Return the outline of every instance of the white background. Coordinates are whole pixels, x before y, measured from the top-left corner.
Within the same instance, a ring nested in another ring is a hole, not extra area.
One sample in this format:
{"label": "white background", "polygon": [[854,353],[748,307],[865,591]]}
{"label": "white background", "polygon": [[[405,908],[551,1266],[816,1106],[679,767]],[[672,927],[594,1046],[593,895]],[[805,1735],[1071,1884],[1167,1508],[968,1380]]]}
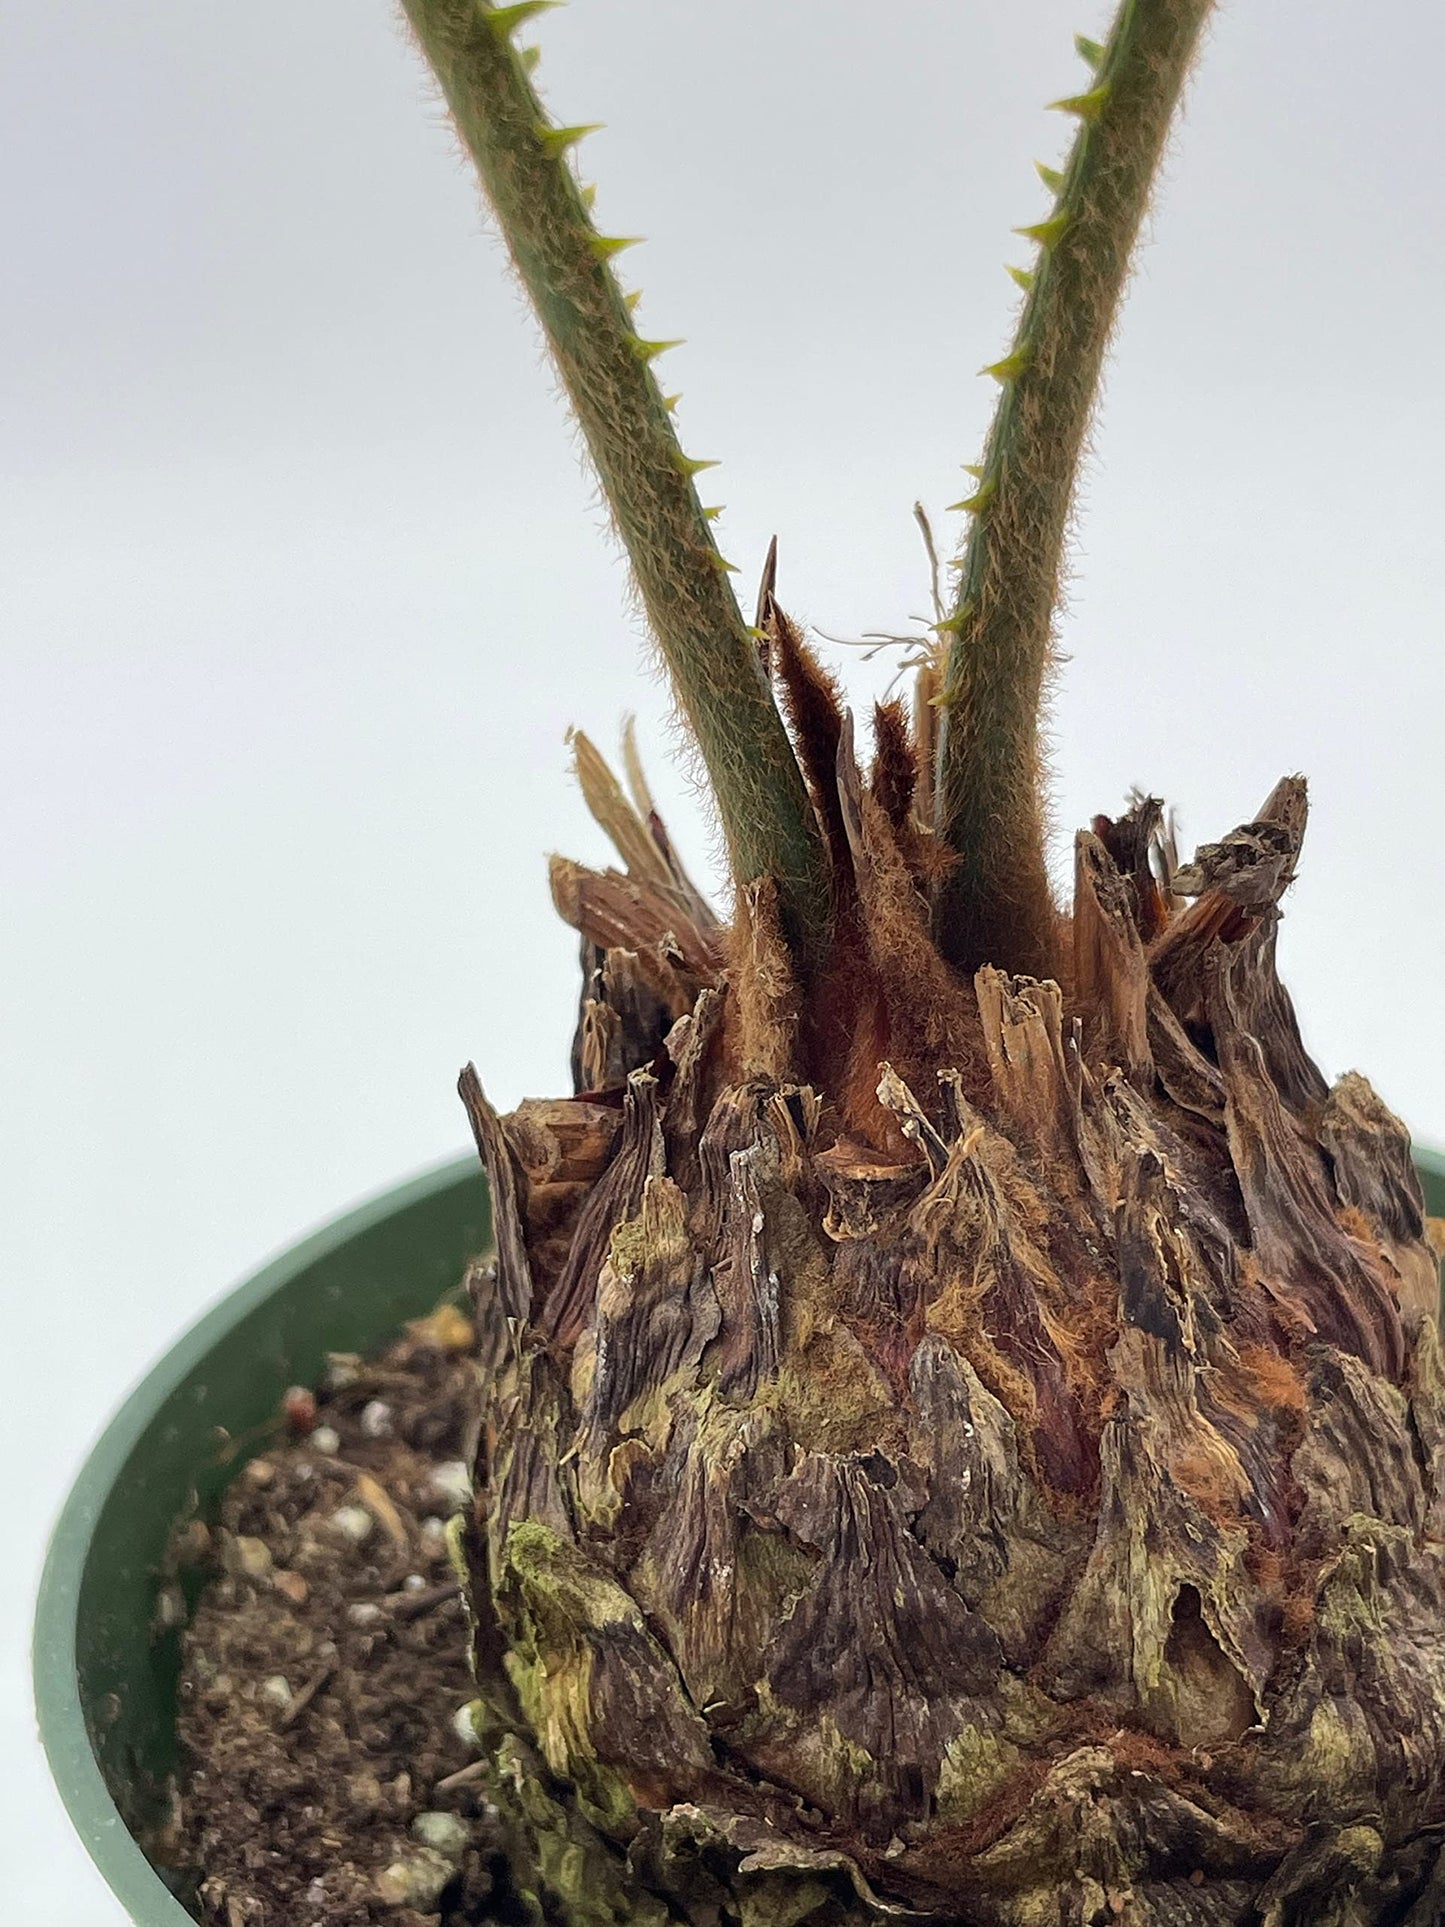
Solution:
{"label": "white background", "polygon": [[[666,705],[549,372],[419,66],[383,1],[11,0],[0,12],[0,860],[5,872],[0,1263],[5,1295],[0,1841],[8,1917],[33,1927],[120,1919],[69,1834],[34,1747],[23,1656],[43,1536],[89,1439],[126,1386],[203,1305],[300,1228],[463,1145],[454,1074],[474,1056],[496,1101],[564,1090],[575,954],[546,899],[543,853],[604,854],[564,773],[569,722],[607,742],[635,707],[675,835],[701,870],[713,840],[667,750]],[[1439,779],[1445,702],[1441,333],[1445,312],[1438,132],[1445,18],[1429,0],[1275,0],[1226,10],[1198,75],[1121,331],[1082,499],[1053,728],[1058,841],[1137,782],[1177,802],[1187,845],[1246,820],[1281,772],[1308,772],[1316,810],[1281,949],[1311,1043],[1329,1073],[1361,1065],[1422,1137],[1445,1142],[1445,1055],[1435,997],[1442,932]],[[897,627],[927,606],[912,500],[938,509],[964,492],[994,394],[973,372],[1006,347],[1015,295],[1001,265],[1029,254],[1008,230],[1047,211],[1031,159],[1059,160],[1071,127],[1042,104],[1085,83],[1070,37],[1108,25],[1099,1],[580,0],[541,22],[542,78],[558,120],[609,123],[582,151],[607,227],[651,237],[621,265],[644,290],[643,331],[691,338],[667,368],[689,451],[721,459],[722,539],[749,596],[768,536],[779,533],[784,606],[838,634]],[[860,698],[889,673],[839,652]]]}

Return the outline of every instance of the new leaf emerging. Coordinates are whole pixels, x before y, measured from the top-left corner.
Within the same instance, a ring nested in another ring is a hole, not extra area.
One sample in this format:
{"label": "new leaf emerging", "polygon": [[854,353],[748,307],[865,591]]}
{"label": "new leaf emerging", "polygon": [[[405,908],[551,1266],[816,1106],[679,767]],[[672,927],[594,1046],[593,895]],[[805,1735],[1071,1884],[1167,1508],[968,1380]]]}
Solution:
{"label": "new leaf emerging", "polygon": [[1004,385],[982,465],[984,476],[962,560],[942,682],[936,828],[958,859],[938,894],[935,923],[943,953],[965,974],[988,963],[1045,976],[1060,969],[1060,930],[1047,877],[1039,735],[1069,515],[1079,459],[1136,237],[1171,119],[1213,0],[1124,0],[1106,48],[1086,42],[1079,49],[1097,72],[1093,89],[1055,105],[1079,117],[1079,128],[1050,218],[1018,231],[1040,248],[1036,265],[1022,281],[1026,294],[1013,350],[986,371]]}

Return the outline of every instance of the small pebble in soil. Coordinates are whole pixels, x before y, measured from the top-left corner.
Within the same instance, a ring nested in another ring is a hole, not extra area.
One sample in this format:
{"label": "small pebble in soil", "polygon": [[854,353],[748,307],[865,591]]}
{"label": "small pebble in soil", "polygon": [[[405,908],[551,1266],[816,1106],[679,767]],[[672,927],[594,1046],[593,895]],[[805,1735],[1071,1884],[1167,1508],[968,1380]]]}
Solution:
{"label": "small pebble in soil", "polygon": [[438,1810],[420,1812],[413,1821],[411,1830],[417,1841],[455,1861],[460,1860],[472,1837],[472,1830],[465,1820],[456,1813]]}
{"label": "small pebble in soil", "polygon": [[279,1592],[296,1608],[304,1605],[309,1595],[309,1585],[302,1575],[294,1571],[282,1570],[274,1573],[272,1583],[275,1589]]}
{"label": "small pebble in soil", "polygon": [[283,1675],[271,1675],[263,1681],[259,1690],[259,1696],[265,1703],[282,1711],[290,1709],[294,1696],[289,1682]]}
{"label": "small pebble in soil", "polygon": [[392,1862],[376,1879],[377,1896],[387,1904],[427,1911],[433,1908],[456,1871],[452,1861],[433,1849],[421,1846]]}
{"label": "small pebble in soil", "polygon": [[392,1409],[383,1399],[373,1399],[364,1406],[360,1414],[359,1423],[362,1435],[370,1439],[380,1439],[390,1436],[392,1431]]}
{"label": "small pebble in soil", "polygon": [[292,1386],[283,1395],[282,1408],[287,1424],[295,1434],[303,1436],[311,1432],[317,1421],[317,1403],[315,1395],[308,1387]]}
{"label": "small pebble in soil", "polygon": [[430,1489],[441,1501],[447,1512],[456,1513],[466,1509],[471,1504],[472,1488],[469,1470],[465,1461],[459,1459],[438,1463],[431,1472]]}
{"label": "small pebble in soil", "polygon": [[343,1505],[332,1514],[329,1522],[333,1529],[344,1538],[359,1546],[369,1538],[375,1527],[373,1515],[364,1507],[356,1505]]}
{"label": "small pebble in soil", "polygon": [[331,1425],[320,1425],[311,1434],[309,1442],[313,1449],[325,1456],[334,1456],[339,1452],[341,1443],[339,1435]]}
{"label": "small pebble in soil", "polygon": [[429,1344],[442,1351],[452,1353],[468,1352],[475,1343],[475,1328],[473,1322],[456,1306],[444,1305],[427,1318],[412,1322],[408,1329],[414,1339]]}
{"label": "small pebble in soil", "polygon": [[369,1629],[380,1625],[386,1617],[381,1605],[370,1601],[357,1601],[347,1607],[347,1618],[350,1624],[362,1629]]}
{"label": "small pebble in soil", "polygon": [[348,1792],[353,1807],[363,1813],[373,1812],[381,1807],[384,1795],[382,1783],[374,1773],[363,1771],[352,1776],[348,1783]]}
{"label": "small pebble in soil", "polygon": [[206,1524],[197,1518],[188,1521],[171,1537],[170,1550],[176,1569],[186,1571],[204,1565],[212,1552],[212,1535]]}
{"label": "small pebble in soil", "polygon": [[273,1568],[272,1553],[264,1540],[254,1536],[238,1535],[231,1539],[228,1549],[227,1565],[240,1576],[258,1582],[269,1578]]}
{"label": "small pebble in soil", "polygon": [[421,1521],[420,1534],[423,1548],[429,1557],[435,1560],[447,1557],[446,1526],[444,1519],[429,1515]]}
{"label": "small pebble in soil", "polygon": [[480,1701],[472,1700],[457,1709],[452,1721],[452,1727],[457,1736],[475,1753],[482,1750],[478,1729],[478,1716],[482,1710]]}

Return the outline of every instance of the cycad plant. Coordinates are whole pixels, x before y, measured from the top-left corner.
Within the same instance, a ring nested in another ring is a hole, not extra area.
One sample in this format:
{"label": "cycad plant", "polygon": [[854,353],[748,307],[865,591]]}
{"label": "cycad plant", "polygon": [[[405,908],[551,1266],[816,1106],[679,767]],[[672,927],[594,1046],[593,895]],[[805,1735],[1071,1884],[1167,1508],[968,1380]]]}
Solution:
{"label": "cycad plant", "polygon": [[1085,42],[1073,148],[1034,248],[957,571],[909,705],[879,705],[866,758],[833,681],[779,605],[770,568],[751,624],[741,611],[653,369],[664,344],[641,339],[572,159],[582,129],[548,121],[520,35],[543,1],[403,0],[549,341],[713,791],[735,886],[729,923],[719,922],[677,862],[629,744],[625,788],[580,735],[577,774],[620,859],[606,872],[554,861],[555,902],[584,940],[574,1095],[497,1116],[469,1068],[461,1088],[493,1188],[499,1255],[474,1281],[487,1373],[475,1527],[465,1541],[489,1789],[508,1829],[516,1917],[562,1922],[824,1923],[924,1918],[1027,1927],[1072,1923],[1432,1923],[1445,1916],[1445,1387],[1435,1323],[1437,1277],[1405,1131],[1357,1074],[1328,1087],[1307,1055],[1275,965],[1276,924],[1305,831],[1305,784],[1286,776],[1247,823],[1181,866],[1153,798],[1078,835],[1071,910],[1051,897],[1041,827],[1039,722],[1074,475],[1132,245],[1210,0],[1123,0],[1107,44]]}

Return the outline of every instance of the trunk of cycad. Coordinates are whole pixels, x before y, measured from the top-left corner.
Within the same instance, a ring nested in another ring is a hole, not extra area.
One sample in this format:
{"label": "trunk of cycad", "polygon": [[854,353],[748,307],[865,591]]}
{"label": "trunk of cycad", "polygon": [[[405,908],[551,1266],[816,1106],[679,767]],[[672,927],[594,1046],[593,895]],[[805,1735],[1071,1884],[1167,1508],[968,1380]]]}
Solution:
{"label": "trunk of cycad", "polygon": [[592,959],[576,1051],[580,1094],[496,1118],[470,1070],[461,1086],[494,1189],[499,1258],[473,1280],[489,1370],[476,1537],[469,1543],[491,1793],[514,1826],[513,1877],[537,1917],[570,1922],[854,1922],[922,1917],[1013,1927],[1078,1923],[1433,1923],[1445,1906],[1445,1385],[1434,1321],[1437,1275],[1405,1132],[1357,1074],[1328,1089],[1305,1053],[1273,960],[1278,911],[1304,832],[1304,784],[1286,779],[1252,821],[1173,878],[1150,871],[1154,804],[1078,837],[1071,991],[984,967],[970,985],[896,966],[927,943],[919,893],[912,932],[897,927],[903,838],[843,739],[834,800],[848,834],[857,907],[850,961],[901,1053],[875,1080],[897,1151],[857,1136],[828,1086],[787,1072],[778,1051],[807,1049],[772,907],[758,894],[729,938],[681,918],[676,884],[557,863],[553,886]]}
{"label": "trunk of cycad", "polygon": [[584,946],[573,1095],[497,1117],[469,1069],[461,1089],[492,1184],[498,1258],[473,1278],[485,1373],[476,1521],[459,1546],[473,1607],[484,1773],[511,1835],[507,1917],[568,1923],[834,1924],[922,1918],[988,1927],[1424,1927],[1445,1917],[1445,1386],[1435,1323],[1437,1277],[1405,1131],[1354,1073],[1329,1089],[1307,1056],[1274,963],[1277,922],[1305,832],[1305,786],[1286,778],[1250,822],[1177,871],[1152,800],[1079,836],[1069,914],[1047,892],[1035,743],[1074,470],[1135,230],[1208,0],[1125,0],[1076,112],[1080,130],[1040,246],[978,484],[958,592],[914,709],[880,708],[866,781],[835,688],[765,589],[756,632],[739,616],[650,367],[660,344],[638,340],[566,157],[581,130],[548,127],[512,33],[537,4],[404,0],[542,320],[715,791],[738,889],[731,927],[720,926],[678,864],[628,751],[632,802],[583,738],[577,773],[624,866],[600,873],[554,859],[553,897]]}

